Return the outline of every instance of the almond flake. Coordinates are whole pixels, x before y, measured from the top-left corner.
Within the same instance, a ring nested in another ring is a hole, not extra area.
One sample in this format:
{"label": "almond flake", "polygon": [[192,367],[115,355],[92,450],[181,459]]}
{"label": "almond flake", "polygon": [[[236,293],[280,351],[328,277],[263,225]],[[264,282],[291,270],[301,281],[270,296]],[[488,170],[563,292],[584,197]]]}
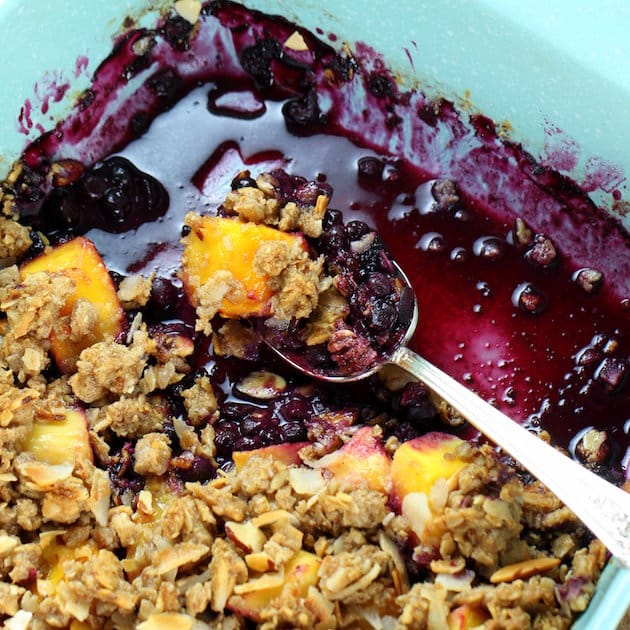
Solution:
{"label": "almond flake", "polygon": [[40,462],[32,461],[17,465],[18,472],[40,489],[46,489],[55,484],[66,479],[71,476],[73,468],[73,464],[64,464],[52,465]]}
{"label": "almond flake", "polygon": [[[98,524],[103,527],[108,524],[111,493],[111,488],[109,480],[109,476],[107,472],[100,469],[96,469],[93,474],[92,483],[88,505]],[[142,490],[140,494],[147,491]]]}
{"label": "almond flake", "polygon": [[389,536],[382,531],[379,536],[379,545],[383,551],[389,555],[393,561],[394,567],[392,574],[394,582],[398,582],[396,586],[398,593],[404,593],[408,591],[410,587],[407,571],[404,559],[399,549]]}
{"label": "almond flake", "polygon": [[188,615],[183,614],[163,612],[151,615],[143,622],[137,625],[137,630],[193,630],[195,619]]}
{"label": "almond flake", "polygon": [[490,582],[494,584],[505,582],[510,582],[517,579],[525,579],[537,574],[545,572],[558,566],[561,562],[559,558],[542,557],[523,561],[509,565],[503,567],[494,572],[490,578]]}
{"label": "almond flake", "polygon": [[4,622],[4,626],[5,630],[26,630],[30,627],[30,623],[34,613],[23,610],[19,610],[16,614],[9,618]]}
{"label": "almond flake", "polygon": [[279,509],[264,513],[259,516],[252,519],[252,523],[258,527],[263,527],[282,520],[287,520],[297,524],[298,520],[295,515],[285,510]]}
{"label": "almond flake", "polygon": [[273,570],[276,568],[275,562],[271,556],[265,552],[260,552],[252,553],[245,555],[245,561],[249,569],[261,573]]}
{"label": "almond flake", "polygon": [[185,542],[170,548],[163,549],[157,553],[156,558],[157,567],[156,571],[159,575],[164,574],[174,569],[176,569],[186,564],[195,562],[199,560],[210,551],[209,546]]}
{"label": "almond flake", "polygon": [[265,535],[259,527],[250,522],[238,523],[228,520],[225,524],[225,530],[228,537],[240,548],[247,553],[257,552],[261,551],[267,539]]}
{"label": "almond flake", "polygon": [[301,52],[309,50],[309,49],[302,35],[298,31],[294,31],[287,39],[284,43],[284,47],[297,52]]}
{"label": "almond flake", "polygon": [[195,24],[200,16],[202,6],[200,0],[177,0],[174,4],[175,11],[183,18],[191,24]]}
{"label": "almond flake", "polygon": [[16,537],[10,536],[4,534],[0,534],[0,557],[4,556],[11,552],[21,541]]}
{"label": "almond flake", "polygon": [[259,578],[249,581],[243,584],[236,585],[233,590],[235,594],[241,595],[247,593],[281,587],[284,581],[284,572],[280,573],[263,575]]}
{"label": "almond flake", "polygon": [[325,481],[320,470],[310,469],[301,467],[299,468],[291,468],[288,472],[289,483],[296,494],[306,496],[311,496],[316,494],[322,490],[325,485]]}
{"label": "almond flake", "polygon": [[475,577],[475,573],[469,569],[456,574],[441,573],[436,576],[435,583],[443,587],[448,591],[457,592],[461,592],[469,590],[471,588],[472,582]]}

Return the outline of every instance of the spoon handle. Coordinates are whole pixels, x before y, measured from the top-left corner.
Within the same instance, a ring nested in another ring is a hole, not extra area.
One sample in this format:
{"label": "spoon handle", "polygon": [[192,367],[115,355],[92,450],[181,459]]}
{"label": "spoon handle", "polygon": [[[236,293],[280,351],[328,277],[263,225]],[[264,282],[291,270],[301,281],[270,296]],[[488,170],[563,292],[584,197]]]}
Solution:
{"label": "spoon handle", "polygon": [[606,481],[569,458],[522,427],[422,357],[405,347],[401,347],[393,353],[389,361],[418,379],[465,417],[474,427],[509,454],[546,486],[562,501],[623,564],[630,568],[630,494]]}

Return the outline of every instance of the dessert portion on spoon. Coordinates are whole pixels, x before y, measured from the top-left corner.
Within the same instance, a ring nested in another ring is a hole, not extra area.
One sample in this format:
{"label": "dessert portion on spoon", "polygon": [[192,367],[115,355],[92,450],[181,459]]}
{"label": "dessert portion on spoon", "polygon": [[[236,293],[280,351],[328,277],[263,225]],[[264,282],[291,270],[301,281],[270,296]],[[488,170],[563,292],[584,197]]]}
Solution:
{"label": "dessert portion on spoon", "polygon": [[209,334],[213,316],[249,318],[267,346],[296,369],[313,378],[336,383],[348,383],[367,378],[392,363],[423,383],[554,492],[625,565],[630,566],[630,495],[569,459],[405,346],[414,334],[419,312],[412,285],[372,229],[357,220],[344,225],[339,212],[326,212],[330,192],[279,170],[252,180],[247,172],[237,177],[222,209],[226,216],[212,217],[188,216],[182,272],[185,285],[198,316],[197,326]]}

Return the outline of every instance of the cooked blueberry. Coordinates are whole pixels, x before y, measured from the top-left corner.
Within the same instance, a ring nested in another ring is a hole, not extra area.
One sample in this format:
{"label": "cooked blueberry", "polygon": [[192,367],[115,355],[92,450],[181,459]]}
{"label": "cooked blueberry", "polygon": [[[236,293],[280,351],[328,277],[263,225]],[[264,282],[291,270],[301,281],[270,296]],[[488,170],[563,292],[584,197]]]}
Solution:
{"label": "cooked blueberry", "polygon": [[310,89],[303,98],[290,100],[282,106],[282,112],[288,128],[297,135],[306,131],[311,132],[312,126],[323,122],[323,117],[319,105],[316,92]]}
{"label": "cooked blueberry", "polygon": [[247,47],[242,51],[240,61],[244,71],[252,76],[258,84],[264,87],[268,87],[272,85],[273,81],[273,75],[271,67],[271,60],[282,57],[282,49],[280,45],[276,40],[271,39],[259,40],[254,46]]}
{"label": "cooked blueberry", "polygon": [[329,230],[332,226],[337,225],[341,225],[343,221],[343,214],[339,210],[331,208],[327,208],[323,220],[322,224],[324,231]]}
{"label": "cooked blueberry", "polygon": [[506,243],[504,240],[491,236],[479,238],[474,244],[473,250],[476,255],[491,262],[495,262],[500,260],[504,257],[506,250]]}
{"label": "cooked blueberry", "polygon": [[359,239],[371,231],[370,227],[364,222],[359,220],[355,220],[347,223],[345,227],[346,237],[351,241],[355,241]]}
{"label": "cooked blueberry", "polygon": [[231,190],[237,190],[241,188],[250,187],[256,188],[257,187],[255,179],[251,177],[250,170],[246,170],[241,172],[232,180],[231,185]]}
{"label": "cooked blueberry", "polygon": [[175,49],[181,51],[187,50],[189,46],[189,39],[193,26],[190,22],[177,15],[168,18],[162,27],[159,32],[170,45]]}
{"label": "cooked blueberry", "polygon": [[382,179],[384,167],[383,163],[379,158],[371,156],[366,156],[359,159],[357,165],[358,175],[359,181],[365,183],[380,182]]}

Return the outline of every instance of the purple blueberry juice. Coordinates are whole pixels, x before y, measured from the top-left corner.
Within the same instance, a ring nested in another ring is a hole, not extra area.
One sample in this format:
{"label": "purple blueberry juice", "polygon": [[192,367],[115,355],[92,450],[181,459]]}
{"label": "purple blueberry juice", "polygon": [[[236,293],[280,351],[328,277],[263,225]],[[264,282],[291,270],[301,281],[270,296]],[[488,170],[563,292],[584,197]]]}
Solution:
{"label": "purple blueberry juice", "polygon": [[[330,207],[342,211],[345,224],[360,219],[377,231],[415,287],[420,307],[420,324],[410,346],[532,430],[549,432],[554,442],[620,483],[624,480],[630,436],[630,236],[569,179],[537,163],[523,147],[499,137],[492,122],[480,116],[466,118],[448,100],[430,100],[420,91],[402,92],[378,54],[363,45],[354,53],[340,52],[298,28],[300,45],[291,39],[296,25],[225,2],[207,3],[195,28],[181,17],[171,17],[156,29],[132,31],[121,38],[111,56],[100,65],[90,88],[67,119],[26,148],[19,200],[23,220],[57,240],[82,232],[94,241],[110,270],[120,275],[157,273],[146,317],[155,324],[191,328],[193,316],[178,279],[183,219],[187,211],[214,212],[230,188],[234,175],[246,169],[253,174],[280,168],[334,189]],[[405,406],[403,395],[384,396],[376,386],[358,385],[341,391],[305,382],[263,354],[247,363],[215,357],[199,338],[194,368],[207,370],[224,395],[222,416],[216,426],[218,454],[228,459],[231,451],[277,442],[306,440],[314,432],[311,419],[326,411],[352,409],[351,422],[368,422],[384,410],[399,418],[401,435],[430,428],[433,416],[423,393]],[[290,384],[271,404],[249,402],[233,387],[251,369],[270,366]],[[595,456],[585,457],[579,438],[594,428],[606,444]],[[332,421],[316,431],[334,431]],[[53,167],[64,176],[49,177]]]}

